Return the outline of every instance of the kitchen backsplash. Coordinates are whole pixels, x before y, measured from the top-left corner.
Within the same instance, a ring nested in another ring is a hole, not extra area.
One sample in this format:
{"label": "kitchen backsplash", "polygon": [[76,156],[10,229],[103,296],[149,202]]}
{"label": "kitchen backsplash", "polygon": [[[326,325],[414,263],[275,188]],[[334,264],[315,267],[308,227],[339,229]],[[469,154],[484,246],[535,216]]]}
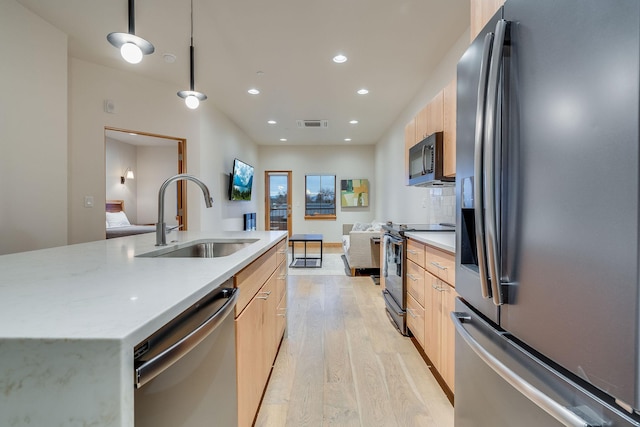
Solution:
{"label": "kitchen backsplash", "polygon": [[455,197],[455,187],[443,187],[439,188],[428,188],[429,194],[423,201],[423,205],[427,212],[427,223],[433,224],[442,223],[455,223],[455,206],[456,202]]}

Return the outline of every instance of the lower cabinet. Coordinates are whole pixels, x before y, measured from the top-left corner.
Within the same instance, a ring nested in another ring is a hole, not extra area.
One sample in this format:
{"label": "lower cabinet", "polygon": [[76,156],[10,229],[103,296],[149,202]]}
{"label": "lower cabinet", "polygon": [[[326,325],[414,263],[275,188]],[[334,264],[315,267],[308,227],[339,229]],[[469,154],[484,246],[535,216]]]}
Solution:
{"label": "lower cabinet", "polygon": [[457,294],[454,288],[426,271],[426,283],[429,288],[425,291],[429,293],[429,313],[425,317],[426,326],[425,327],[426,345],[423,349],[451,391],[454,392],[455,329],[449,313],[455,310],[455,298]]}
{"label": "lower cabinet", "polygon": [[[237,372],[238,406],[238,427],[251,426],[255,417],[275,359],[280,342],[283,336],[286,325],[286,292],[287,270],[286,257],[279,256],[282,250],[286,251],[286,240],[278,244],[275,251],[269,251],[245,269],[249,271],[256,270],[255,262],[270,266],[272,262],[278,263],[277,267],[271,271],[271,275],[244,307],[238,307],[235,323],[236,329],[236,350]],[[245,284],[247,289],[255,288],[255,284],[244,283],[242,272],[236,276],[236,285],[242,294]]]}
{"label": "lower cabinet", "polygon": [[449,313],[454,311],[456,294],[453,275],[454,255],[441,250],[410,239],[407,246],[408,250],[406,275],[407,291],[407,326],[441,378],[452,393],[454,392],[455,329]]}

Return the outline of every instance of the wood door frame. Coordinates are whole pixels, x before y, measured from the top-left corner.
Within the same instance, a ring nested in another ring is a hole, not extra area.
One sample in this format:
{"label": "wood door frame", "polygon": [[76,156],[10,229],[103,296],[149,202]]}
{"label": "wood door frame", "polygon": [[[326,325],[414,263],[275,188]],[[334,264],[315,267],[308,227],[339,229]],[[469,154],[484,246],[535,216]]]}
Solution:
{"label": "wood door frame", "polygon": [[[127,133],[134,133],[140,135],[164,139],[175,141],[177,144],[177,174],[187,173],[186,150],[187,139],[181,138],[147,132],[105,126],[105,147],[106,145],[106,130]],[[187,193],[186,188],[187,182],[185,179],[180,181],[176,182],[177,190],[177,207],[179,215],[177,216],[178,224],[181,230],[188,230],[187,217]]]}
{"label": "wood door frame", "polygon": [[286,175],[288,184],[287,195],[287,224],[288,238],[292,235],[292,185],[292,170],[266,170],[265,173],[265,223],[265,230],[270,230],[270,182],[269,178],[270,174],[275,174]]}

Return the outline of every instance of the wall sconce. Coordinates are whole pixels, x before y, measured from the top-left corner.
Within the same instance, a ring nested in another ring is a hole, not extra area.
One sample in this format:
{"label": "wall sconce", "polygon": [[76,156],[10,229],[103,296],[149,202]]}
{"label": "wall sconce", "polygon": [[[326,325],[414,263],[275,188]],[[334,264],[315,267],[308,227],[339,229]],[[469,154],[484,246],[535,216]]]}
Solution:
{"label": "wall sconce", "polygon": [[126,179],[134,179],[134,174],[130,167],[128,167],[123,173],[121,177],[121,184],[125,184]]}

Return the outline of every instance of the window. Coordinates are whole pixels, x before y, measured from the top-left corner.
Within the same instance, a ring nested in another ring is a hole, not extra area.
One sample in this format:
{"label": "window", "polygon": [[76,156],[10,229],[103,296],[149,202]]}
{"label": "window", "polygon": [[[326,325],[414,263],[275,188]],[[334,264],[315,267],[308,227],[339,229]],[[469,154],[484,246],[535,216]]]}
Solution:
{"label": "window", "polygon": [[336,179],[335,175],[307,175],[305,178],[305,219],[336,219],[336,202],[335,198],[336,190]]}

